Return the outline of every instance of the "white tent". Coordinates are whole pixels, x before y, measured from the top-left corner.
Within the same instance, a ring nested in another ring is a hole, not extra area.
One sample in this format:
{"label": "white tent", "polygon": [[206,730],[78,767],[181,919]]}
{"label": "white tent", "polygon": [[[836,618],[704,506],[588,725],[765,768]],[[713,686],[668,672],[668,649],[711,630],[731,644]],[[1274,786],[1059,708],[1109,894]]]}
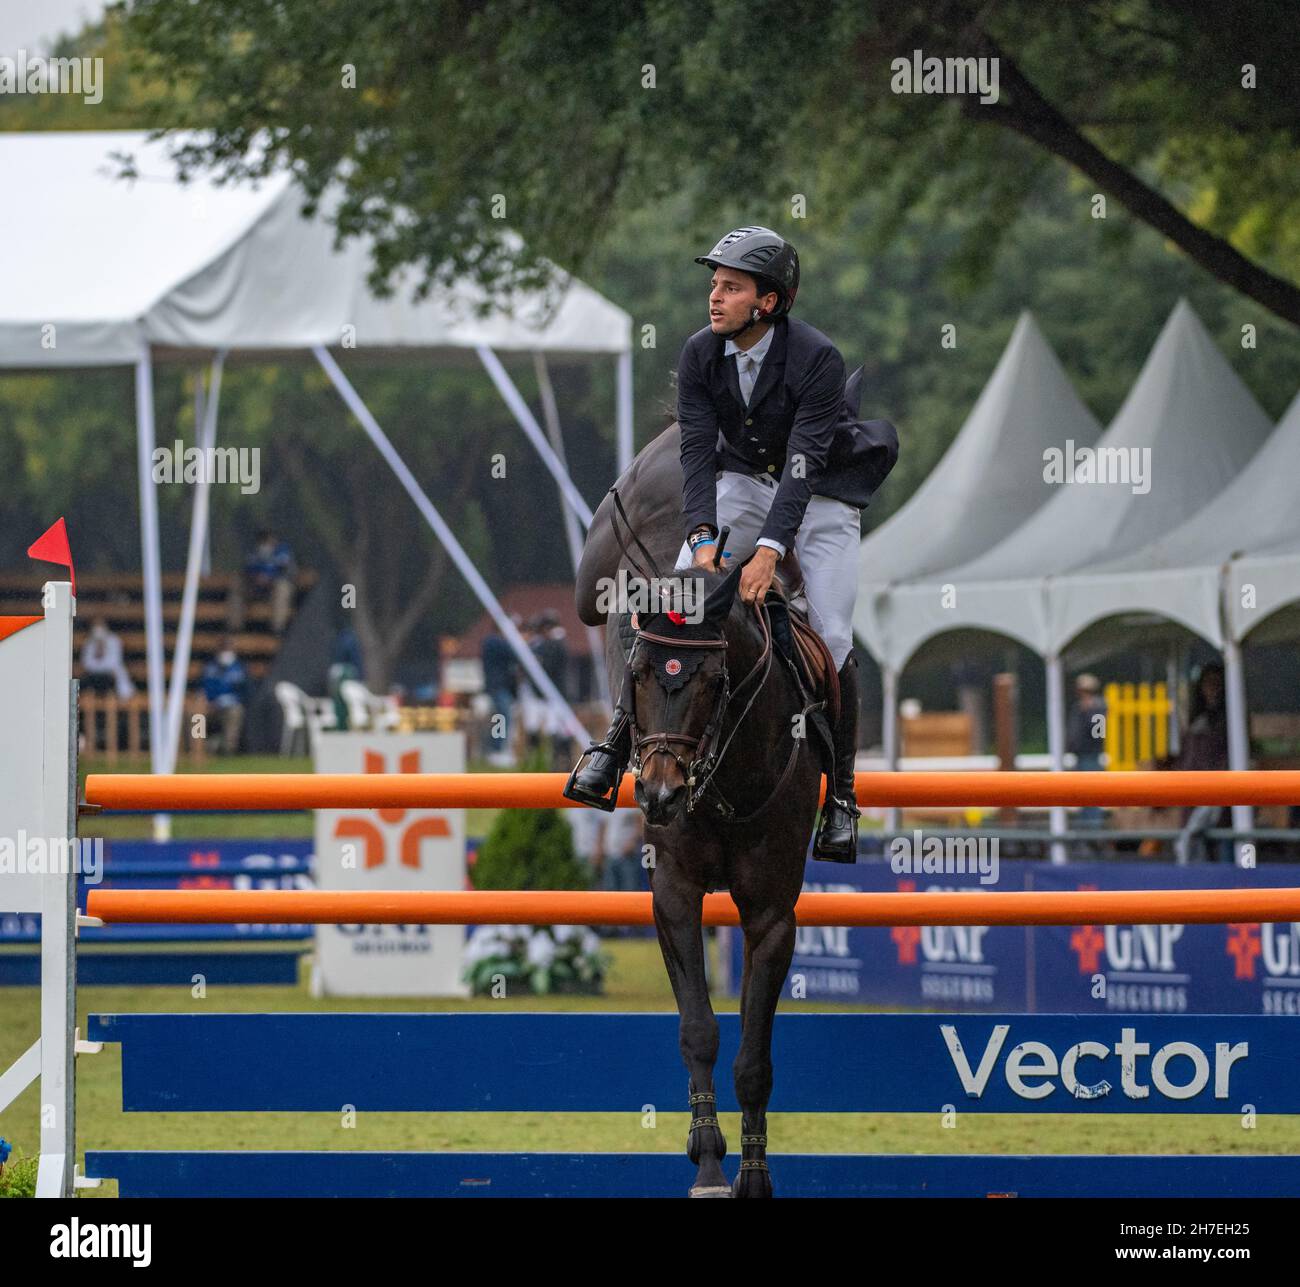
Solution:
{"label": "white tent", "polygon": [[1221,354],[1186,301],[1180,300],[1169,317],[1125,402],[1095,448],[1094,462],[1111,471],[1111,481],[1065,481],[1052,499],[1001,542],[976,559],[891,590],[880,614],[887,663],[900,669],[921,644],[938,633],[961,629],[985,630],[1009,636],[1046,657],[1060,652],[1086,621],[1097,619],[1085,600],[1076,605],[1053,593],[1052,579],[1077,569],[1090,570],[1130,554],[1193,519],[1229,485],[1265,441],[1271,429],[1267,416]]}
{"label": "white tent", "polygon": [[[9,195],[0,256],[0,369],[42,369],[131,364],[135,368],[153,768],[165,772],[174,760],[209,498],[203,485],[196,494],[185,602],[165,726],[160,569],[156,499],[149,469],[154,445],[153,360],[213,361],[210,384],[200,418],[200,446],[213,445],[221,370],[228,353],[277,359],[309,352],[319,362],[512,645],[533,682],[564,714],[571,732],[586,735],[439,514],[346,378],[338,362],[350,348],[390,356],[405,353],[426,362],[460,353],[480,361],[558,484],[565,508],[586,524],[592,515],[496,354],[502,350],[587,358],[609,356],[617,363],[617,433],[620,471],[632,459],[631,324],[628,314],[579,282],[572,280],[552,316],[538,296],[521,296],[488,309],[479,291],[464,286],[417,301],[407,280],[385,299],[369,288],[370,242],[358,238],[337,249],[328,219],[331,200],[311,219],[301,217],[302,194],[283,173],[255,185],[178,181],[169,140],[150,141],[144,133],[0,134],[0,167]],[[123,179],[121,156],[134,158],[133,177]]]}
{"label": "white tent", "polygon": [[908,502],[862,542],[855,629],[873,655],[883,659],[891,655],[880,618],[884,600],[897,583],[920,578],[966,561],[999,543],[1056,493],[1043,476],[1043,452],[1068,440],[1090,447],[1101,434],[1101,426],[1082,403],[1030,312],[1022,312],[997,366],[949,448]]}
{"label": "white tent", "polygon": [[[1155,541],[1093,570],[1054,580],[1048,587],[1049,612],[1056,637],[1067,642],[1089,629],[1116,648],[1160,618],[1179,623],[1224,653],[1228,706],[1230,768],[1248,768],[1248,730],[1245,687],[1239,645],[1248,632],[1300,597],[1300,518],[1295,511],[1294,480],[1300,476],[1300,394],[1264,444],[1238,476],[1205,507]],[[1238,806],[1234,825],[1248,827],[1251,811]]]}
{"label": "white tent", "polygon": [[[877,600],[876,613],[886,685],[885,728],[892,730],[896,721],[896,675],[924,642],[948,631],[981,630],[1011,637],[1046,658],[1049,748],[1055,768],[1063,767],[1065,697],[1061,653],[1084,626],[1121,610],[1136,597],[1133,574],[1107,580],[1099,587],[1092,571],[1129,556],[1195,519],[1240,473],[1270,433],[1268,418],[1223,357],[1186,301],[1178,300],[1121,409],[1091,453],[1066,443],[1069,468],[1057,494],[1000,543],[973,560],[891,589]],[[1164,577],[1157,573],[1145,579],[1147,609],[1159,592],[1173,621],[1206,623],[1218,619],[1217,577]],[[1240,674],[1229,675],[1229,699],[1242,723]],[[1054,810],[1051,829],[1064,830],[1064,813]],[[1083,576],[1059,579],[1078,568]],[[1065,857],[1059,845],[1052,856]]]}
{"label": "white tent", "polygon": [[[302,193],[285,173],[257,184],[218,184],[209,177],[178,183],[168,140],[151,142],[142,132],[0,134],[0,160],[8,193],[3,246],[4,290],[0,297],[0,366],[17,367],[128,365],[160,350],[306,352],[319,345],[386,350],[470,349],[486,344],[495,350],[617,356],[630,349],[630,317],[581,282],[572,282],[555,316],[547,321],[536,296],[517,299],[512,316],[499,310],[481,318],[482,294],[463,287],[415,302],[408,289],[377,299],[365,280],[370,267],[371,242],[358,237],[335,249],[333,229],[324,217],[301,218]],[[136,179],[123,179],[116,156],[134,156]]]}
{"label": "white tent", "polygon": [[[1300,394],[1296,394],[1274,434],[1257,459],[1260,469],[1250,469],[1255,486],[1249,490],[1233,488],[1232,507],[1222,517],[1231,524],[1233,562],[1228,565],[1225,588],[1225,615],[1229,638],[1240,643],[1256,629],[1277,634],[1282,623],[1275,619],[1283,609],[1300,601],[1300,511],[1297,507],[1295,482],[1300,476]],[[1285,638],[1296,635],[1293,621],[1284,630]]]}

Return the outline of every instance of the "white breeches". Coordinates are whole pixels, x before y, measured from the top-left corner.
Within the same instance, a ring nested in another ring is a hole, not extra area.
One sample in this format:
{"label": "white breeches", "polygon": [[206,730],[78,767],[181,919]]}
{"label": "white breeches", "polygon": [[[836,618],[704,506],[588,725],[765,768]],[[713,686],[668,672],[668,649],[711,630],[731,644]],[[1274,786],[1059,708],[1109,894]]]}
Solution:
{"label": "white breeches", "polygon": [[[803,574],[811,624],[822,635],[839,670],[852,649],[852,621],[859,579],[858,557],[861,540],[858,510],[847,503],[813,494],[795,539],[795,551]],[[753,552],[776,493],[775,481],[734,471],[722,471],[716,484],[718,526],[731,528],[726,544],[735,561],[743,561]],[[681,571],[693,565],[690,548],[684,541],[674,570]]]}

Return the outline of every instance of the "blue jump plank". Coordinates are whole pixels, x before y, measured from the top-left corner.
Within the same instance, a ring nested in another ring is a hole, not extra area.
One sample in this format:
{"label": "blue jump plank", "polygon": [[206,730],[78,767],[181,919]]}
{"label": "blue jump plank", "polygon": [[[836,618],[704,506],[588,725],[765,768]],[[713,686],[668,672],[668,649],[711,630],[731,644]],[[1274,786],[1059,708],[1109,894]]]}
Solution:
{"label": "blue jump plank", "polygon": [[[668,1111],[686,1103],[686,1076],[678,1050],[678,1020],[673,1014],[280,1014],[92,1015],[89,1037],[123,1045],[123,1108],[136,1111],[337,1111],[346,1104],[363,1111],[641,1111],[646,1104]],[[1103,1016],[784,1014],[775,1021],[773,1111],[990,1111],[1239,1113],[1248,1102],[1260,1113],[1300,1113],[1300,1077],[1296,1076],[1300,1018],[1252,1016]],[[730,1070],[738,1045],[738,1019],[722,1015],[718,1082],[720,1110],[736,1110]]]}
{"label": "blue jump plank", "polygon": [[[89,1152],[85,1169],[90,1177],[117,1180],[122,1197],[504,1197],[513,1198],[684,1197],[696,1169],[681,1154],[598,1154],[234,1152]],[[1193,1156],[872,1156],[775,1154],[770,1160],[777,1197],[1126,1197],[1300,1197],[1300,1158],[1283,1157]],[[735,1156],[723,1163],[729,1178],[735,1177]]]}
{"label": "blue jump plank", "polygon": [[[82,986],[191,986],[194,974],[202,975],[208,983],[226,985],[293,985],[298,981],[299,953],[292,951],[253,952],[153,952],[89,953],[81,951],[77,959],[77,983]],[[40,985],[40,962],[39,953],[0,953],[0,986]]]}

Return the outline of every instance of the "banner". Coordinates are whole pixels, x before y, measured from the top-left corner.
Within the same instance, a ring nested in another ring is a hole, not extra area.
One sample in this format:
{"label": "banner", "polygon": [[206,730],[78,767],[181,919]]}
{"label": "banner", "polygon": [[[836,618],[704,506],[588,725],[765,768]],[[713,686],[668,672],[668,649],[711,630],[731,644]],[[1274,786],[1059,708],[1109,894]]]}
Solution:
{"label": "banner", "polygon": [[[315,871],[318,888],[349,890],[460,890],[466,886],[466,851],[464,811],[381,809],[316,811]],[[464,996],[469,991],[460,980],[465,929],[458,926],[401,925],[318,925],[312,989],[316,995],[361,996]],[[325,733],[316,739],[315,768],[320,773],[457,773],[465,772],[465,737],[460,733],[375,734],[371,733]]]}
{"label": "banner", "polygon": [[[1300,1016],[1300,925],[1246,923],[1215,925],[1040,927],[1035,934],[1032,1008],[1044,1012],[1105,1010],[1118,1013],[1232,1013]],[[1272,864],[1249,870],[1215,864],[1178,867],[1140,863],[1102,863],[1062,867],[1035,867],[1032,888],[1047,890],[1144,888],[1149,889],[1294,887],[1300,883],[1300,866]]]}
{"label": "banner", "polygon": [[[1229,1013],[1300,1016],[1300,924],[990,927],[800,928],[782,997],[917,1009],[1043,1013]],[[1295,887],[1300,884],[1300,865],[1270,864],[1251,870],[1209,864],[1181,867],[1157,863],[1081,863],[1062,866],[1006,860],[997,871],[997,890],[1161,889]],[[969,890],[974,900],[986,885],[978,875],[897,875],[888,862],[877,861],[848,866],[809,861],[803,889],[809,892]],[[743,934],[731,931],[729,977],[738,982],[742,973]]]}

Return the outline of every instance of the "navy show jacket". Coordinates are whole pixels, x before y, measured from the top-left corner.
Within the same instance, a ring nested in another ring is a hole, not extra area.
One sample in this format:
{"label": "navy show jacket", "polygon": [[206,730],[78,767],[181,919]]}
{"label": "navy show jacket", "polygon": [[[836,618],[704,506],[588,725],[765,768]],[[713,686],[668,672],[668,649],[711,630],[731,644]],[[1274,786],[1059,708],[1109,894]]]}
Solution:
{"label": "navy show jacket", "polygon": [[680,427],[686,533],[705,523],[717,529],[715,479],[720,469],[762,474],[779,480],[769,514],[760,535],[792,548],[810,497],[816,493],[863,509],[897,460],[898,440],[894,426],[885,420],[860,421],[861,369],[845,383],[843,358],[827,337],[800,318],[779,318],[747,408],[741,395],[735,359],[724,356],[724,339],[707,327],[687,339],[678,365],[677,414]]}

